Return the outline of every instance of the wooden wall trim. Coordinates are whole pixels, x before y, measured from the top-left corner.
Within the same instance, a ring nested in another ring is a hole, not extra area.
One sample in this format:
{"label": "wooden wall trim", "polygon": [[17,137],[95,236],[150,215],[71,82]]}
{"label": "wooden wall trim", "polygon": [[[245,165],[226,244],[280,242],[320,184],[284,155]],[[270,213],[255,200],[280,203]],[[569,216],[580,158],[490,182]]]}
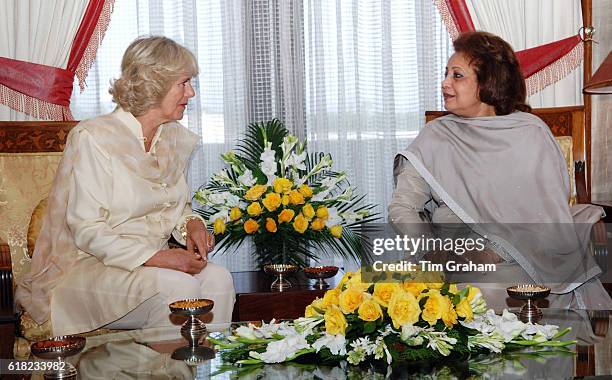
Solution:
{"label": "wooden wall trim", "polygon": [[55,121],[31,121],[26,122],[6,121],[0,121],[0,153],[26,153],[49,152],[59,152],[63,151],[68,133],[78,122],[74,121],[65,122]]}

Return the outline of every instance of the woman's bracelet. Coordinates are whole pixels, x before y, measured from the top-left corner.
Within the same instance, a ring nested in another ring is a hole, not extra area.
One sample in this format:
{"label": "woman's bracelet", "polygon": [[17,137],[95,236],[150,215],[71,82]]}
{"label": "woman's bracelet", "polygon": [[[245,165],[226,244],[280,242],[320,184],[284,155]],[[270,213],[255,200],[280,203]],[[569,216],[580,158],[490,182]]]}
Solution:
{"label": "woman's bracelet", "polygon": [[200,216],[198,215],[192,214],[184,217],[184,222],[180,225],[177,228],[178,231],[185,240],[186,240],[187,236],[187,225],[189,221],[194,220],[200,220],[203,224],[205,229],[207,228],[205,220]]}

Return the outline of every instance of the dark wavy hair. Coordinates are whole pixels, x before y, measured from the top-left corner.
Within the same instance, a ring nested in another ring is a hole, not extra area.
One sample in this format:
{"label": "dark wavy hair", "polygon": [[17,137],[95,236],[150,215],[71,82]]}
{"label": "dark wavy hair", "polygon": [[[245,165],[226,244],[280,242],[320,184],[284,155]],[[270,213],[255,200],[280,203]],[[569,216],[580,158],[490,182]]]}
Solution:
{"label": "dark wavy hair", "polygon": [[480,101],[494,107],[496,115],[506,115],[516,111],[531,112],[531,107],[526,102],[526,87],[525,80],[521,71],[518,60],[510,44],[494,34],[480,31],[461,33],[461,35],[453,42],[455,52],[464,54],[477,74]]}

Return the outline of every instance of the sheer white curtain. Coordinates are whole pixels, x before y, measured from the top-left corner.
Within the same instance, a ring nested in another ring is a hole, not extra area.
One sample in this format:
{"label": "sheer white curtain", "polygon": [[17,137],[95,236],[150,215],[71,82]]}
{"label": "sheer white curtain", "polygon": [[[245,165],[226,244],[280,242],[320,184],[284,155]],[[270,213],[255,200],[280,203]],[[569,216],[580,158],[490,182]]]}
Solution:
{"label": "sheer white curtain", "polygon": [[[2,0],[0,4],[0,15],[2,15],[3,24],[0,28],[0,56],[54,67],[65,68],[68,62],[71,45],[87,6],[88,0]],[[0,104],[0,120],[31,120],[35,118],[14,110],[3,104]]]}
{"label": "sheer white curtain", "polygon": [[359,193],[367,193],[366,201],[380,205],[379,210],[385,218],[392,192],[392,165],[395,154],[404,149],[424,124],[424,111],[442,109],[440,90],[445,64],[452,50],[448,34],[432,1],[337,0],[333,1],[304,0],[306,72],[306,119],[310,149],[331,153],[336,167],[347,171],[352,184],[357,186]]}
{"label": "sheer white curtain", "polygon": [[[575,35],[582,25],[581,1],[577,0],[492,0],[486,1],[466,0],[476,30],[485,30],[500,36],[509,42],[516,51],[538,46]],[[546,107],[575,105],[582,104],[582,68],[576,70],[558,82],[529,97],[528,102],[533,107]]]}
{"label": "sheer white curtain", "polygon": [[[309,138],[310,149],[332,153],[337,170],[347,170],[351,183],[368,196],[367,201],[380,205],[379,210],[384,216],[392,191],[392,164],[395,153],[404,148],[423,125],[425,110],[441,109],[440,82],[446,61],[451,51],[448,35],[434,6],[428,1],[384,0],[321,1],[299,0],[141,0],[135,1],[117,0],[110,26],[88,78],[88,87],[83,94],[73,94],[74,118],[81,119],[112,111],[114,106],[108,93],[109,80],[118,75],[121,55],[131,40],[143,34],[163,34],[185,45],[197,55],[201,73],[194,83],[197,95],[188,107],[183,123],[202,136],[202,146],[194,155],[189,173],[189,181],[193,191],[223,166],[218,155],[233,148],[249,122],[279,117],[297,136]],[[238,254],[228,254],[212,258],[235,271],[254,268],[250,247],[243,247]]]}

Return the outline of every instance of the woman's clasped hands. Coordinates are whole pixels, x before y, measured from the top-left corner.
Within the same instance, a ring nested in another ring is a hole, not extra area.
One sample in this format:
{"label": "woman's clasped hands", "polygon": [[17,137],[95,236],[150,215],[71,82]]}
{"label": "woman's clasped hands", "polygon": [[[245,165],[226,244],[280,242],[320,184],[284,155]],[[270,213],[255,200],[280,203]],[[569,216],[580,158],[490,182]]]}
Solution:
{"label": "woman's clasped hands", "polygon": [[186,227],[187,233],[186,241],[187,245],[187,249],[178,248],[166,249],[159,251],[145,262],[144,266],[148,266],[172,269],[191,274],[196,274],[201,272],[207,264],[207,256],[214,248],[214,238],[206,229],[204,225],[200,220],[189,220]]}

